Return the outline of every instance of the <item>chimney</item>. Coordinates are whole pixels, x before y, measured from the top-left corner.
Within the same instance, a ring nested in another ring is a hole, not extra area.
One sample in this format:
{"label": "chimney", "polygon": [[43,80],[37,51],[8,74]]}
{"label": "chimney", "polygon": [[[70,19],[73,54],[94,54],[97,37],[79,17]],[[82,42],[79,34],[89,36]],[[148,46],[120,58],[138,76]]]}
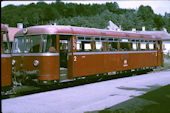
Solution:
{"label": "chimney", "polygon": [[5,24],[4,23],[5,27],[9,27],[9,24]]}
{"label": "chimney", "polygon": [[136,32],[136,28],[132,28],[132,32]]}
{"label": "chimney", "polygon": [[18,23],[17,26],[17,28],[23,28],[23,23]]}
{"label": "chimney", "polygon": [[145,26],[142,26],[142,31],[145,31]]}
{"label": "chimney", "polygon": [[156,28],[153,28],[153,31],[156,31]]}
{"label": "chimney", "polygon": [[162,29],[164,30],[162,31],[167,32],[167,29],[165,28]]}
{"label": "chimney", "polygon": [[116,30],[120,32],[122,30],[119,28]]}
{"label": "chimney", "polygon": [[119,25],[119,28],[121,32],[121,25]]}

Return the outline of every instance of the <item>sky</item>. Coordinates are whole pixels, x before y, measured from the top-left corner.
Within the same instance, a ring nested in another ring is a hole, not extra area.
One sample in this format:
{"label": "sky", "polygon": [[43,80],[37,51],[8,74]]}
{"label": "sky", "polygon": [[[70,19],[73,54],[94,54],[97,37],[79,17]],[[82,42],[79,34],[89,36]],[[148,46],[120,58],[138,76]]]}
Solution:
{"label": "sky", "polygon": [[[95,3],[100,4],[108,2],[114,2],[114,1],[117,2],[120,8],[125,8],[138,9],[140,5],[142,5],[147,6],[147,5],[151,6],[154,12],[154,13],[163,15],[166,13],[164,12],[170,13],[170,0],[145,0],[141,1],[133,0],[132,1],[128,0],[111,0],[113,1],[106,0],[97,0],[93,1],[87,0],[88,1],[84,0],[86,1],[80,0],[81,1],[77,0],[73,0],[73,1],[68,0],[63,1],[66,3],[70,3],[70,2],[74,3],[78,3],[79,5],[79,3],[88,4],[90,3],[91,4]],[[1,8],[7,5],[11,4],[15,5],[19,5],[23,4],[26,5],[32,3],[37,3],[37,1],[2,1],[1,4]],[[44,1],[49,4],[53,2],[56,2],[54,1]]]}

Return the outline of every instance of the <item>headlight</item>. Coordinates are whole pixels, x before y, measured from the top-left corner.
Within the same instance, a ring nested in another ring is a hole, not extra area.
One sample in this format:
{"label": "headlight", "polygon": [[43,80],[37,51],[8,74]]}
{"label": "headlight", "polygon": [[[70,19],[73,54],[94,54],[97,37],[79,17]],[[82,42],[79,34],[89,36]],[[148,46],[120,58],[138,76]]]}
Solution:
{"label": "headlight", "polygon": [[34,60],[34,62],[33,63],[35,67],[39,65],[39,61],[38,60]]}
{"label": "headlight", "polygon": [[12,60],[12,66],[14,66],[16,61],[14,60]]}
{"label": "headlight", "polygon": [[23,31],[24,34],[28,33],[27,32],[27,28],[24,28]]}

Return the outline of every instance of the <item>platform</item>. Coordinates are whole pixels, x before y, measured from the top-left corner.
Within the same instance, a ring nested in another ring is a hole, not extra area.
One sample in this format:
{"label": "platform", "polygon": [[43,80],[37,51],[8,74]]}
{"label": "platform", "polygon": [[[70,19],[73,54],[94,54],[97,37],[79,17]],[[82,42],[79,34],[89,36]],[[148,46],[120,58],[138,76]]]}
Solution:
{"label": "platform", "polygon": [[94,83],[78,86],[67,88],[56,90],[40,93],[25,96],[7,99],[2,100],[2,112],[5,113],[83,113],[88,111],[101,110],[108,107],[115,105],[132,98],[143,94],[147,92],[165,85],[170,84],[170,70],[168,71],[156,72],[152,72],[152,73],[122,78]]}

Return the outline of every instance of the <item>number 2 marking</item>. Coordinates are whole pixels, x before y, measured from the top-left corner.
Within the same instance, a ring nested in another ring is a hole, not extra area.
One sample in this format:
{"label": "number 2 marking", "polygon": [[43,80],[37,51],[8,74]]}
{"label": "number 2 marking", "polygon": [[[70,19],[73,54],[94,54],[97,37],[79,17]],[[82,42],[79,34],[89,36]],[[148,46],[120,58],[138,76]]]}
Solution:
{"label": "number 2 marking", "polygon": [[77,57],[75,55],[74,57],[74,61],[77,61]]}

